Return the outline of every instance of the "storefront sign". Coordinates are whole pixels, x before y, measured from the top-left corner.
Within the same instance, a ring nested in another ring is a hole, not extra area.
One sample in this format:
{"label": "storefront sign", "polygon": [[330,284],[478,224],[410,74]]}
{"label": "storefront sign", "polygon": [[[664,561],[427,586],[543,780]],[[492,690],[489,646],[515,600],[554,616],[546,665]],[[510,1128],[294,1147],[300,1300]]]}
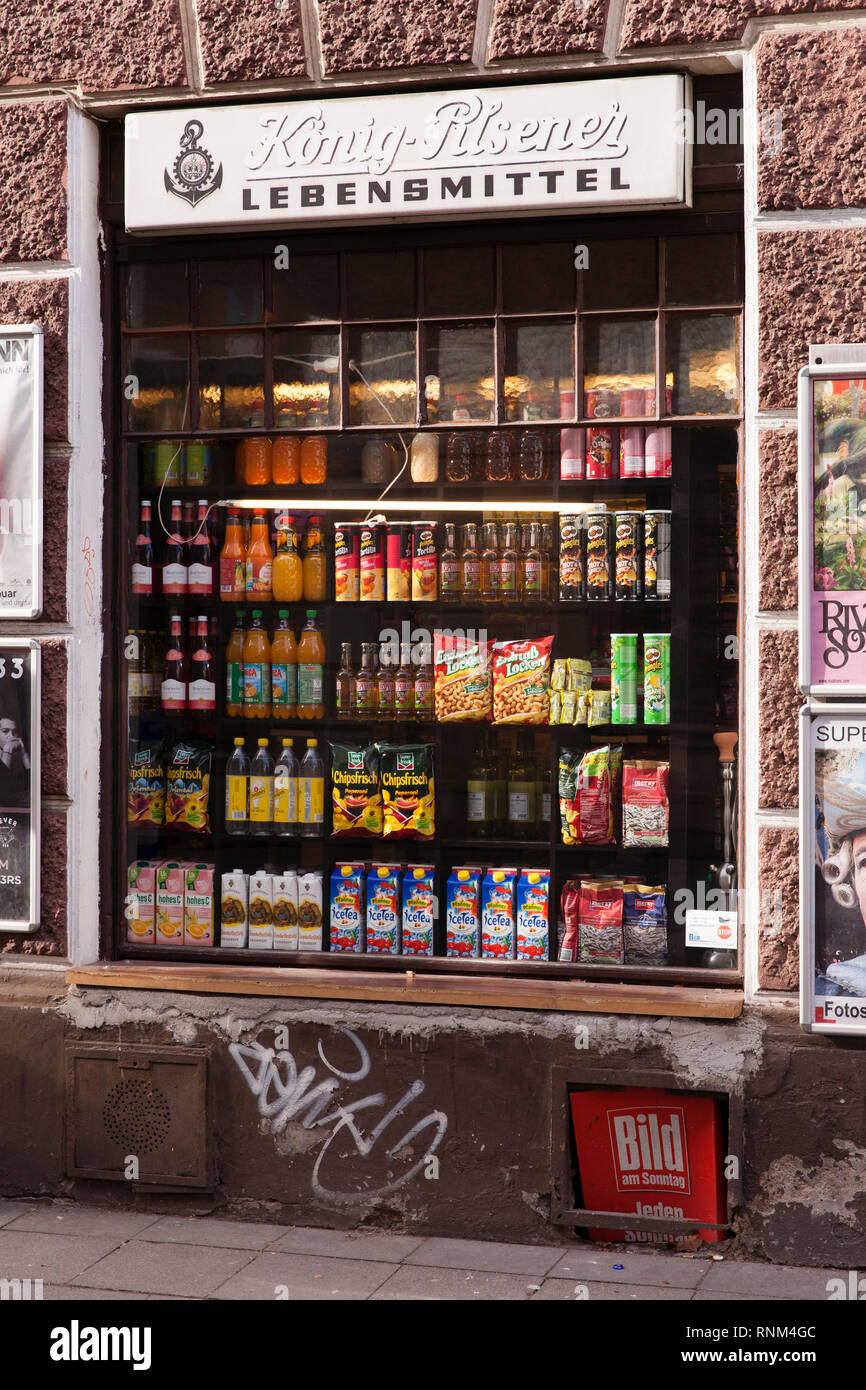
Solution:
{"label": "storefront sign", "polygon": [[40,325],[0,326],[0,618],[26,618],[39,616],[42,606],[42,508],[43,334]]}
{"label": "storefront sign", "polygon": [[688,909],[685,915],[685,924],[686,928],[685,943],[686,947],[736,950],[738,946],[738,916],[736,911]]}
{"label": "storefront sign", "polygon": [[606,208],[691,205],[691,169],[687,114],[691,106],[688,77],[663,75],[546,84],[137,113],[126,117],[126,226],[131,231],[259,227],[419,218],[525,215]]}
{"label": "storefront sign", "polygon": [[817,697],[866,695],[866,345],[834,345],[810,349],[810,364],[799,376],[800,520],[800,685],[803,692]]}
{"label": "storefront sign", "polygon": [[40,925],[40,649],[37,640],[0,638],[0,931],[31,932]]}

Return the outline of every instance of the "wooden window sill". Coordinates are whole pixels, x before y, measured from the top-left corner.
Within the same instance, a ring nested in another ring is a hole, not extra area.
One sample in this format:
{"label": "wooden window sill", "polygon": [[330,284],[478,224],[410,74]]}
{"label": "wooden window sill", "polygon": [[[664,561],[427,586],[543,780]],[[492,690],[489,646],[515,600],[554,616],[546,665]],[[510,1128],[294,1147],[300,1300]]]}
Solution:
{"label": "wooden window sill", "polygon": [[728,1019],[741,1016],[744,995],[741,990],[680,986],[618,983],[595,981],[512,978],[506,980],[446,974],[427,975],[409,970],[385,974],[356,970],[335,976],[333,969],[123,961],[99,962],[68,970],[67,982],[78,986],[202,993],[332,999],[409,1004],[479,1007],[560,1012],[582,1012]]}

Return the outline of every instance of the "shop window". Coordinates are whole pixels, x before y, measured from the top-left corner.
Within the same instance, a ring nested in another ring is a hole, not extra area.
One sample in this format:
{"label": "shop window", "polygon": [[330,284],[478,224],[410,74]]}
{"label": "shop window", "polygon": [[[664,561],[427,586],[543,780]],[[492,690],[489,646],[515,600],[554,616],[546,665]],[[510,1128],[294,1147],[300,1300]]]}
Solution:
{"label": "shop window", "polygon": [[345,267],[346,281],[346,316],[350,319],[395,319],[416,316],[415,257],[412,252],[398,251],[382,251],[347,255]]}
{"label": "shop window", "polygon": [[505,326],[505,418],[509,420],[571,418],[574,414],[574,326],[572,320],[567,322],[545,321],[528,322],[508,321]]}
{"label": "shop window", "polygon": [[293,255],[287,246],[288,255],[282,258],[274,257],[275,265],[272,273],[273,295],[273,320],[277,323],[303,323],[321,321],[333,321],[339,319],[339,258],[335,255]]}
{"label": "shop window", "polygon": [[431,325],[427,331],[425,393],[428,422],[460,421],[495,421],[496,415],[494,352],[494,335],[492,325]]}
{"label": "shop window", "polygon": [[339,333],[325,331],[296,330],[275,332],[273,342],[274,379],[273,394],[274,424],[276,428],[313,428],[340,423]]}
{"label": "shop window", "polygon": [[736,414],[739,409],[739,389],[737,323],[735,317],[723,315],[670,316],[667,320],[667,372],[673,388],[673,413],[680,415],[715,415]]}
{"label": "shop window", "polygon": [[187,263],[155,262],[131,266],[126,282],[125,326],[131,329],[188,326],[190,322],[188,272]]}
{"label": "shop window", "polygon": [[591,318],[585,321],[584,338],[583,414],[588,418],[653,416],[655,412],[656,375],[655,370],[655,325],[653,319],[629,318],[614,319]]}
{"label": "shop window", "polygon": [[261,261],[257,260],[203,261],[197,267],[197,323],[203,326],[244,325],[261,323],[263,315],[263,269]]}
{"label": "shop window", "polygon": [[156,335],[129,337],[126,342],[126,353],[124,401],[128,429],[142,431],[181,431],[191,427],[190,400],[190,363],[188,334],[177,334],[163,337]]}
{"label": "shop window", "polygon": [[433,317],[446,316],[491,315],[495,308],[495,270],[493,249],[489,247],[429,249],[424,254],[424,313]]}
{"label": "shop window", "polygon": [[412,424],[416,418],[416,374],[415,331],[411,329],[357,330],[350,334],[349,384],[350,421],[352,425]]}
{"label": "shop window", "polygon": [[573,244],[568,242],[502,246],[501,296],[503,312],[510,314],[532,314],[568,311],[573,308],[575,291],[575,253]]}
{"label": "shop window", "polygon": [[199,338],[199,422],[202,429],[261,428],[266,424],[263,367],[263,339],[261,333],[210,333]]}
{"label": "shop window", "polygon": [[671,237],[667,242],[665,298],[669,305],[734,305],[741,297],[741,266],[738,237],[732,235]]}
{"label": "shop window", "polygon": [[586,267],[578,272],[584,309],[595,310],[654,308],[658,298],[658,240],[654,237],[611,239],[594,237],[584,242]]}

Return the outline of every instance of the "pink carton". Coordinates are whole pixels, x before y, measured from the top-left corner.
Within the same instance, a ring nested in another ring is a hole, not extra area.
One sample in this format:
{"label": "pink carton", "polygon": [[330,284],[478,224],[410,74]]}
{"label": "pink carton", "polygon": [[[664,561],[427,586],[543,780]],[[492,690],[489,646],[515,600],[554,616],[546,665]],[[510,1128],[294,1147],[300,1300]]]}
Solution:
{"label": "pink carton", "polygon": [[129,890],[126,902],[127,941],[145,944],[155,944],[155,902],[156,868],[154,862],[136,861],[128,866],[128,886]]}
{"label": "pink carton", "polygon": [[215,946],[214,917],[214,866],[210,864],[189,864],[185,868],[183,941],[185,945]]}
{"label": "pink carton", "polygon": [[158,943],[182,945],[184,940],[184,897],[186,864],[175,862],[163,861],[158,864],[156,878],[156,939]]}

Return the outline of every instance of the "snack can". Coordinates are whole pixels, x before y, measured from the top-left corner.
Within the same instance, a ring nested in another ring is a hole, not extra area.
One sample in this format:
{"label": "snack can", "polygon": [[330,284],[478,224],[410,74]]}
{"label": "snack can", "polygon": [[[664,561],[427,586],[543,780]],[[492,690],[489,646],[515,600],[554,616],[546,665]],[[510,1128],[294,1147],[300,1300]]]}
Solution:
{"label": "snack can", "polygon": [[483,879],[481,909],[481,957],[487,959],[510,959],[515,957],[516,941],[515,895],[517,875],[517,868],[490,869]]}
{"label": "snack can", "polygon": [[667,478],[671,477],[672,467],[672,431],[671,427],[649,429],[646,431],[645,448],[645,477]]}
{"label": "snack can", "polygon": [[517,885],[516,904],[516,955],[519,960],[546,960],[549,956],[549,903],[550,869],[523,869]]}
{"label": "snack can", "polygon": [[359,545],[360,597],[361,601],[383,601],[385,592],[385,539],[384,526],[379,523],[361,523]]}
{"label": "snack can", "polygon": [[165,861],[158,864],[156,876],[156,940],[161,944],[183,944],[184,881],[186,864]]}
{"label": "snack can", "polygon": [[297,872],[287,870],[285,874],[273,875],[273,914],[274,934],[273,945],[275,950],[298,950],[298,889]]}
{"label": "snack can", "polygon": [[645,433],[643,427],[627,427],[620,430],[619,459],[619,470],[620,478],[632,478],[643,477],[645,473]]}
{"label": "snack can", "polygon": [[212,450],[210,441],[198,440],[187,442],[184,449],[184,478],[186,486],[199,485],[209,485],[212,478]]}
{"label": "snack can", "polygon": [[648,600],[668,600],[671,596],[671,512],[667,510],[645,511],[644,518],[644,597]]}
{"label": "snack can", "polygon": [[585,517],[583,513],[561,514],[559,525],[559,596],[561,601],[583,601],[586,597]]}
{"label": "snack can", "polygon": [[[644,413],[649,416],[655,415],[656,411],[656,392],[655,387],[645,389],[645,398]],[[673,394],[673,390],[672,386],[667,386],[665,393],[665,414],[672,414]]]}
{"label": "snack can", "polygon": [[614,514],[614,537],[615,559],[614,590],[615,598],[621,601],[638,600],[643,597],[643,571],[642,566],[643,514],[633,511],[619,511]]}
{"label": "snack can", "polygon": [[355,522],[336,523],[334,532],[335,562],[335,600],[342,602],[355,602],[359,601],[360,583],[360,546],[359,523]]}
{"label": "snack can", "polygon": [[156,485],[181,484],[184,464],[184,446],[181,441],[167,440],[161,440],[154,443],[153,464],[153,481]]}
{"label": "snack can", "polygon": [[644,637],[644,721],[648,724],[670,724],[670,633],[652,634],[646,633]]}
{"label": "snack can", "polygon": [[611,633],[611,724],[637,724],[637,680],[638,634],[621,634]]}
{"label": "snack can", "polygon": [[433,865],[409,864],[402,879],[402,955],[433,956],[435,920],[438,916],[438,904],[434,887],[435,871]]}
{"label": "snack can", "polygon": [[610,480],[613,475],[613,456],[616,431],[609,427],[590,427],[587,432],[586,476],[588,480]]}
{"label": "snack can", "polygon": [[322,951],[323,917],[323,880],[321,871],[314,870],[298,875],[298,905],[299,949],[303,951]]}
{"label": "snack can", "polygon": [[645,388],[625,388],[621,394],[621,408],[619,413],[624,417],[642,416],[645,412]]}
{"label": "snack can", "polygon": [[273,949],[274,940],[273,921],[273,898],[272,875],[262,872],[256,872],[249,877],[249,947],[257,949]]}
{"label": "snack can", "polygon": [[209,864],[187,865],[185,873],[184,904],[184,928],[183,937],[185,945],[215,946],[214,921],[214,866]]}
{"label": "snack can", "polygon": [[362,953],[365,948],[365,914],[364,909],[365,883],[364,864],[357,862],[338,862],[332,874],[330,884],[330,951],[340,953]]}
{"label": "snack can", "polygon": [[602,506],[598,511],[590,511],[586,516],[586,597],[592,600],[610,600],[613,590],[613,516]]}
{"label": "snack can", "polygon": [[584,428],[567,427],[560,430],[560,477],[564,480],[584,480],[586,471],[586,432]]}
{"label": "snack can", "polygon": [[429,520],[412,523],[412,573],[411,596],[413,601],[435,601],[437,597],[437,573],[436,526],[434,521]]}
{"label": "snack can", "polygon": [[481,953],[481,887],[482,869],[469,866],[453,868],[446,887],[446,953],[448,957],[478,957]]}
{"label": "snack can", "polygon": [[386,543],[387,581],[387,598],[389,602],[409,601],[411,594],[412,554],[412,527],[407,523],[393,523],[388,525]]}
{"label": "snack can", "polygon": [[248,924],[248,876],[241,870],[237,869],[221,876],[221,915],[220,946],[228,948],[242,948],[247,946]]}
{"label": "snack can", "polygon": [[127,941],[145,944],[155,944],[155,891],[156,869],[152,862],[137,861],[130,864],[128,868],[128,887],[129,891],[126,901]]}
{"label": "snack can", "polygon": [[606,418],[620,415],[620,393],[609,389],[593,389],[584,392],[585,412],[587,418]]}
{"label": "snack can", "polygon": [[367,878],[366,945],[367,952],[373,954],[400,954],[402,941],[401,890],[401,865],[373,862]]}

